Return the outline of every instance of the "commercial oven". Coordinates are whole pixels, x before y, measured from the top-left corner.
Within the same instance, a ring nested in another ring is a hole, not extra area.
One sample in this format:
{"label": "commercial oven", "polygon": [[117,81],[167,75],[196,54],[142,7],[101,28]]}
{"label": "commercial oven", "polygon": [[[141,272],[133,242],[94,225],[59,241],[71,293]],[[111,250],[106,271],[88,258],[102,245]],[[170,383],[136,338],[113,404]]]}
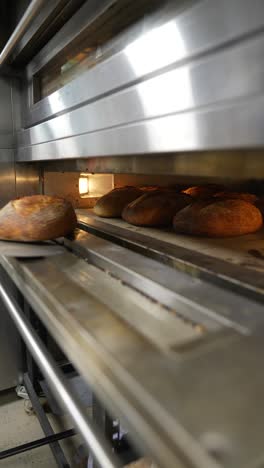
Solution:
{"label": "commercial oven", "polygon": [[[13,332],[18,329],[53,392],[69,411],[88,447],[101,467],[119,466],[111,450],[106,448],[101,435],[106,435],[114,448],[119,421],[138,456],[148,456],[161,468],[261,468],[264,459],[263,442],[264,415],[262,401],[264,383],[261,364],[263,349],[264,231],[236,238],[211,239],[182,236],[169,229],[142,228],[129,225],[122,220],[98,218],[92,211],[97,199],[113,188],[125,185],[191,185],[207,182],[217,182],[264,196],[263,122],[264,74],[263,50],[264,6],[262,0],[190,0],[164,1],[160,0],[34,1],[6,7],[13,21],[10,35],[0,57],[2,82],[9,88],[1,99],[1,107],[9,110],[11,123],[7,131],[1,115],[1,204],[12,198],[39,193],[63,196],[74,204],[78,218],[78,227],[74,235],[55,241],[61,252],[51,257],[27,259],[0,256],[3,278],[9,278],[19,301],[2,280],[0,291],[3,304],[15,323]],[[51,343],[73,366],[95,394],[95,417],[101,429],[96,431],[50,356]],[[28,319],[33,314],[38,323],[38,334]],[[21,374],[18,363],[15,368],[16,380]]]}

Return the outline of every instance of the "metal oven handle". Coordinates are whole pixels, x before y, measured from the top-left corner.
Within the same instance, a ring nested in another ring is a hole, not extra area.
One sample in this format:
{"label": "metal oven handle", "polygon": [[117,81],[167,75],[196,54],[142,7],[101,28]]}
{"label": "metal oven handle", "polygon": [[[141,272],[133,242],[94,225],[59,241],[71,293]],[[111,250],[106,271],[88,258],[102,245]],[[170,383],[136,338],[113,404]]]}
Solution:
{"label": "metal oven handle", "polygon": [[101,468],[119,468],[120,464],[114,455],[106,442],[98,432],[94,425],[85,414],[85,410],[73,394],[69,387],[67,382],[62,373],[51,356],[17,303],[8,293],[4,286],[0,283],[0,295],[21,336],[42,372],[58,400],[70,414],[73,422],[83,437],[84,441]]}
{"label": "metal oven handle", "polygon": [[14,49],[18,42],[26,31],[31,22],[32,22],[39,12],[41,8],[44,4],[46,0],[32,0],[21,19],[11,35],[9,39],[4,47],[1,52],[0,57],[0,67],[5,62]]}

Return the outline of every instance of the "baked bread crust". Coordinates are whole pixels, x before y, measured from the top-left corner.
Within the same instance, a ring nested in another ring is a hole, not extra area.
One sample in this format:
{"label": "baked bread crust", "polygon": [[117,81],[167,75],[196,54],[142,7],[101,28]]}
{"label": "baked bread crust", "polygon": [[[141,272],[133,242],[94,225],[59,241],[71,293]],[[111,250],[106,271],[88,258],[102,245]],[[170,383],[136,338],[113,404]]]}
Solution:
{"label": "baked bread crust", "polygon": [[255,232],[262,227],[263,221],[260,210],[252,204],[242,200],[231,199],[218,201],[211,200],[193,204],[185,208],[176,214],[173,220],[173,225],[176,232],[193,235],[211,237],[227,237],[238,236]]}
{"label": "baked bread crust", "polygon": [[184,193],[191,196],[191,197],[196,198],[206,199],[212,196],[216,193],[224,190],[224,186],[217,184],[203,184],[205,185],[193,186],[188,188],[182,191]]}
{"label": "baked bread crust", "polygon": [[186,206],[192,201],[191,197],[185,194],[167,190],[157,190],[152,192],[143,194],[142,196],[126,206],[122,213],[122,218],[127,222],[139,226],[164,226],[172,224],[173,215]]}
{"label": "baked bread crust", "polygon": [[0,239],[4,240],[21,241],[28,242],[49,240],[64,236],[72,232],[77,225],[77,220],[76,215],[71,203],[62,198],[43,195],[34,195],[25,197],[9,202],[0,212]]}
{"label": "baked bread crust", "polygon": [[109,218],[116,218],[121,217],[122,211],[126,205],[142,195],[143,191],[136,187],[130,186],[126,186],[124,187],[116,188],[112,190],[100,198],[97,202],[94,208],[94,212],[97,216]]}
{"label": "baked bread crust", "polygon": [[217,192],[212,196],[221,199],[238,199],[243,200],[249,203],[255,204],[258,200],[258,198],[256,195],[249,193],[239,192],[224,191],[220,192]]}

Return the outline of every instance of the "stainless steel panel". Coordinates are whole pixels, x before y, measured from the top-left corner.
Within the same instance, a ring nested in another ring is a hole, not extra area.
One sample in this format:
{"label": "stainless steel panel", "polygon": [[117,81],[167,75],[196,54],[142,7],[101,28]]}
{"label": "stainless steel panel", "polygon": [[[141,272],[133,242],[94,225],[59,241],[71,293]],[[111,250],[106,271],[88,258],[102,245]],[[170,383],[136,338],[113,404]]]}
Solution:
{"label": "stainless steel panel", "polygon": [[18,64],[24,63],[33,57],[57,31],[67,19],[71,17],[75,11],[85,0],[46,0],[39,14],[35,17],[34,22],[30,25],[12,53],[12,62]]}
{"label": "stainless steel panel", "polygon": [[[131,432],[131,437],[162,466],[170,468],[188,468],[215,468],[220,466],[204,449],[198,441],[199,437],[193,438],[190,423],[187,428],[182,418],[178,419],[179,403],[175,398],[178,368],[181,364],[181,358],[177,354],[163,352],[118,316],[109,306],[103,305],[98,296],[94,297],[90,282],[94,280],[94,268],[71,254],[66,253],[51,260],[19,261],[2,257],[0,261],[26,296],[40,318],[61,347],[111,411],[123,417],[127,427]],[[109,275],[98,270],[97,274],[102,278]],[[203,426],[202,418],[198,418],[202,429],[206,431],[207,425]],[[243,428],[239,434],[245,437],[248,431]],[[231,468],[230,462],[226,467]]]}
{"label": "stainless steel panel", "polygon": [[[87,105],[38,125],[22,132],[18,139],[19,146],[35,145],[43,142],[96,131],[108,128],[145,120],[164,115],[175,114],[218,104],[256,96],[264,93],[264,62],[263,58],[264,38],[260,37],[242,46],[238,46],[217,54],[210,58],[188,66],[180,67],[132,87],[109,97]],[[104,78],[107,82],[108,73]],[[52,96],[49,100],[52,104]]]}
{"label": "stainless steel panel", "polygon": [[[0,377],[0,391],[2,391],[17,385],[22,374],[22,367],[21,342],[20,337],[7,311],[2,299],[0,299]],[[11,293],[17,298],[17,292],[13,282],[7,278],[7,276],[1,266],[0,271],[0,282],[8,286]]]}
{"label": "stainless steel panel", "polygon": [[[182,261],[182,270],[180,271],[146,257],[106,240],[87,233],[81,230],[76,232],[74,240],[64,239],[65,245],[97,266],[115,275],[126,283],[167,307],[176,311],[179,316],[203,325],[207,330],[214,331],[226,326],[246,334],[252,332],[258,325],[264,321],[263,314],[263,305],[254,302],[254,312],[249,317],[248,310],[252,309],[253,301],[249,301],[246,297],[241,297],[234,292],[223,289],[216,284],[210,284],[199,277],[199,273],[194,273],[192,277],[188,274],[183,273],[184,265],[184,250],[181,257],[181,251],[176,244],[175,253],[178,257],[179,265]],[[137,231],[136,237],[139,245],[142,240],[141,252],[149,245],[149,256],[154,249],[153,238]],[[165,256],[169,245],[161,240],[155,243],[156,251],[164,251]],[[78,219],[82,226],[89,222],[85,215],[85,210],[79,210]],[[120,229],[120,237],[115,240],[120,242],[124,229]],[[137,243],[132,230],[131,242]],[[107,227],[104,228],[103,235],[107,236]],[[163,312],[164,320],[167,314]],[[193,258],[197,257],[194,251]]]}
{"label": "stainless steel panel", "polygon": [[[19,148],[17,157],[18,161],[30,161],[97,156],[103,156],[185,151],[219,149],[263,147],[264,143],[264,137],[262,119],[264,100],[263,95],[252,99],[230,104],[224,107],[222,105],[216,106],[211,110],[204,110],[173,115],[96,132],[57,140],[42,144]],[[259,174],[255,173],[257,177],[263,177],[264,166]],[[249,166],[250,174],[254,173],[254,168]],[[68,117],[65,116],[65,125]]]}
{"label": "stainless steel panel", "polygon": [[[11,98],[12,92],[11,83],[9,78],[1,77],[0,75],[0,100],[1,104],[0,113],[0,148],[11,147],[6,145],[5,139],[9,139],[13,132],[13,124],[12,113]],[[2,145],[1,140],[3,138],[4,143]]]}
{"label": "stainless steel panel", "polygon": [[1,104],[0,111],[0,208],[11,199],[15,197],[15,182],[14,159],[14,138],[13,134],[14,130],[13,118],[12,95],[12,80],[8,78],[0,77],[0,100]]}
{"label": "stainless steel panel", "polygon": [[[177,234],[172,230],[168,230],[132,226],[119,219],[103,219],[96,216],[92,210],[77,210],[79,226],[85,230],[137,252],[192,275],[195,279],[199,278],[209,280],[243,296],[243,301],[245,296],[254,297],[262,302],[264,293],[263,282],[264,265],[263,260],[263,230],[250,235],[237,238],[221,239],[205,239]],[[230,311],[228,305],[234,302],[230,296],[225,304],[224,309],[220,314],[225,316],[244,326],[248,326],[252,319],[248,314],[246,305],[243,313],[243,307],[232,306]],[[211,299],[208,291],[208,297],[204,298],[202,284],[196,289],[194,282],[194,291],[187,285],[186,294],[182,292],[183,297],[195,298],[199,304],[207,304],[206,310]],[[261,309],[259,309],[258,321],[263,315]],[[212,302],[208,309],[218,309],[217,305],[212,308]],[[217,295],[216,291],[211,293],[212,298]],[[220,309],[224,303],[220,300]],[[175,282],[177,288],[178,281]],[[176,289],[172,285],[172,290]]]}
{"label": "stainless steel panel", "polygon": [[[10,200],[16,197],[14,158],[14,139],[13,135],[14,129],[13,114],[12,83],[11,79],[0,77],[0,170],[0,208]],[[21,359],[20,338],[12,322],[9,317],[2,301],[0,301],[0,373],[1,377],[0,382],[0,391],[14,386],[18,383],[21,366]],[[0,270],[0,282],[4,281],[3,272],[4,271]],[[12,285],[12,290],[15,288]]]}
{"label": "stainless steel panel", "polygon": [[72,361],[97,392],[108,408],[123,417],[132,438],[162,466],[170,468],[180,467],[213,468],[245,468],[256,466],[263,457],[263,412],[261,404],[264,386],[262,373],[259,372],[263,351],[263,328],[251,337],[242,337],[234,333],[220,335],[213,340],[205,340],[183,352],[165,353],[153,346],[105,306],[100,306],[99,298],[92,300],[91,291],[87,286],[93,278],[91,267],[68,253],[55,259],[23,262],[2,257],[1,262],[28,298],[40,319],[44,321],[50,332]]}
{"label": "stainless steel panel", "polygon": [[44,3],[44,0],[31,0],[31,1],[23,15],[13,31],[4,47],[1,51],[0,56],[0,66],[4,64],[8,59],[21,38],[26,31],[29,25],[34,19],[39,12]]}
{"label": "stainless steel panel", "polygon": [[99,15],[105,10],[114,4],[114,0],[90,0],[81,7],[79,11],[73,15],[72,19],[61,28],[56,35],[47,45],[41,49],[29,66],[29,70],[30,74],[34,74],[45,64],[46,64],[60,52],[60,50],[73,41],[75,37],[82,33],[85,28]]}
{"label": "stainless steel panel", "polygon": [[42,178],[40,169],[36,165],[30,164],[16,164],[16,197],[20,197],[42,193]]}
{"label": "stainless steel panel", "polygon": [[[117,468],[121,466],[112,451],[106,442],[86,413],[86,409],[82,402],[75,395],[67,379],[57,365],[55,360],[50,354],[35,330],[15,299],[11,296],[9,289],[0,284],[0,291],[1,299],[4,303],[10,315],[21,335],[28,349],[32,355],[57,398],[59,402],[69,413],[72,420],[81,434],[88,448],[100,465],[101,468]],[[28,392],[29,398],[31,398],[30,392],[27,387],[27,379],[32,386],[29,376],[25,380],[25,385]],[[60,461],[61,465],[68,465],[65,458],[65,463]]]}
{"label": "stainless steel panel", "polygon": [[[223,177],[224,179],[223,183],[227,183],[227,178],[232,180],[232,187],[235,181],[240,184],[243,180],[252,178],[257,179],[263,179],[263,150],[219,151],[191,152],[153,155],[154,154],[131,156],[94,157],[79,159],[69,159],[63,161],[63,171],[68,172],[106,173],[117,174],[143,175],[168,176],[173,177],[175,182],[175,174],[180,184],[190,184],[192,180],[192,176],[195,176],[195,181],[201,183],[207,183],[209,176],[211,181],[219,181]],[[45,172],[50,172],[61,171],[61,161],[58,159],[45,162]]]}
{"label": "stainless steel panel", "polygon": [[[13,150],[0,150],[0,208],[4,206],[8,202],[12,199],[16,198],[15,175],[15,168],[13,160],[14,158],[14,154]],[[8,159],[8,161],[2,159],[1,156],[3,152],[5,157],[4,159]]]}
{"label": "stainless steel panel", "polygon": [[[170,2],[157,14],[152,17],[145,19],[141,25],[134,28],[134,33],[128,32],[128,43],[125,37],[118,40],[123,45],[123,49],[104,62],[98,65],[93,69],[85,73],[73,82],[32,107],[26,118],[26,126],[28,126],[89,101],[124,87],[128,86],[152,73],[172,65],[196,57],[214,50],[220,49],[234,41],[245,40],[249,33],[258,32],[263,26],[264,4],[259,0],[255,0],[249,4],[248,0],[224,0],[220,3],[215,0],[207,0],[188,5],[183,4],[182,12],[178,2]],[[45,64],[50,58],[47,49],[53,58],[61,47],[59,40],[57,45],[54,41],[43,49],[28,70],[29,77]],[[80,17],[80,21],[84,21],[85,15]],[[73,26],[65,25],[69,30]],[[239,84],[243,81],[240,75]],[[88,9],[88,4],[83,7]],[[114,49],[114,45],[110,46]]]}

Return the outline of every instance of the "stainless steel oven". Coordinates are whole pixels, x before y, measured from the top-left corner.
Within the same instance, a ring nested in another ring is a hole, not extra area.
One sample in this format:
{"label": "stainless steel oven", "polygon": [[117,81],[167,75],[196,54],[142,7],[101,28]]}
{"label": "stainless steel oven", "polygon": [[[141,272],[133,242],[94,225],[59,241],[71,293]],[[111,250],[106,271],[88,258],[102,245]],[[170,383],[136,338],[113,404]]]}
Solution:
{"label": "stainless steel oven", "polygon": [[[61,195],[72,201],[78,216],[78,228],[73,237],[58,240],[64,253],[50,258],[29,260],[1,257],[1,265],[62,351],[73,364],[109,413],[119,420],[140,454],[150,456],[160,467],[225,468],[261,467],[263,462],[263,440],[264,416],[261,403],[264,384],[260,363],[263,350],[263,302],[264,242],[263,231],[236,239],[210,240],[177,235],[169,229],[135,228],[119,220],[103,220],[95,216],[92,209],[97,199],[111,189],[122,185],[167,184],[192,184],[213,180],[263,195],[264,163],[263,155],[264,139],[263,125],[264,73],[263,51],[264,4],[259,0],[118,1],[60,1],[37,2],[29,24],[4,61],[3,72],[9,81],[12,128],[2,135],[1,178],[13,191],[4,191],[2,202],[15,196],[38,193]],[[111,466],[90,437],[79,413],[66,401],[75,423],[102,466]],[[37,361],[58,395],[54,378],[41,354]],[[22,330],[5,295],[5,303],[35,357],[34,345]]]}

